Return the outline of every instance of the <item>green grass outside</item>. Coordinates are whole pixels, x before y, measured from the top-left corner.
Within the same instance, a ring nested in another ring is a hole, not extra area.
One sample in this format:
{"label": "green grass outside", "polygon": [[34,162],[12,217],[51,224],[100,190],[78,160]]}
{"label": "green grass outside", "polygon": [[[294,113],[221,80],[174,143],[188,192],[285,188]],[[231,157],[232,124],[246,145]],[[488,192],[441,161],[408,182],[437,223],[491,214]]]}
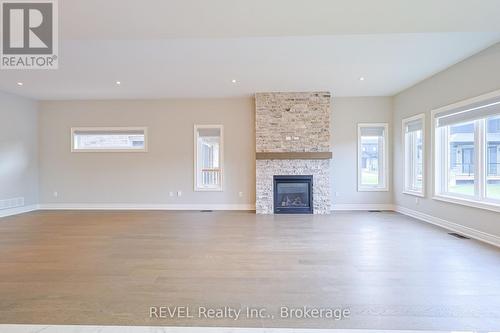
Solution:
{"label": "green grass outside", "polygon": [[[470,195],[470,196],[474,195],[474,184],[458,184],[460,185],[450,186],[449,188],[449,192],[459,194],[466,195]],[[367,185],[378,185],[378,172],[371,172],[363,170],[362,175],[362,184]],[[487,194],[488,198],[500,200],[500,184],[488,184],[487,189]]]}
{"label": "green grass outside", "polygon": [[[449,192],[454,193],[465,195],[474,195],[474,184],[459,184],[461,185],[450,186],[449,188]],[[500,201],[500,184],[488,184],[487,189],[487,196],[490,198],[495,199],[499,199]]]}
{"label": "green grass outside", "polygon": [[378,185],[379,182],[378,177],[378,172],[371,172],[363,170],[362,173],[362,184],[365,185]]}

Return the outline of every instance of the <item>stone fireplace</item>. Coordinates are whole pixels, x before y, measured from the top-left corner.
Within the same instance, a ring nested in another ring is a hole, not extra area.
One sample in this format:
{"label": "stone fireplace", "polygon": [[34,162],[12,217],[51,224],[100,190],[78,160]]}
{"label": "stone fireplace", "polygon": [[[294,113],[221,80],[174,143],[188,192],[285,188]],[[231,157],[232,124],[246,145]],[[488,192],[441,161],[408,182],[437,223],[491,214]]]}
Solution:
{"label": "stone fireplace", "polygon": [[[330,184],[330,161],[331,157],[330,140],[330,105],[331,95],[327,92],[301,92],[297,93],[256,93],[256,210],[258,214],[289,213],[302,213],[329,214],[331,209]],[[295,181],[295,186],[285,180],[298,180],[310,178],[310,194],[305,195],[305,182]],[[277,179],[282,180],[279,188],[276,184]]]}

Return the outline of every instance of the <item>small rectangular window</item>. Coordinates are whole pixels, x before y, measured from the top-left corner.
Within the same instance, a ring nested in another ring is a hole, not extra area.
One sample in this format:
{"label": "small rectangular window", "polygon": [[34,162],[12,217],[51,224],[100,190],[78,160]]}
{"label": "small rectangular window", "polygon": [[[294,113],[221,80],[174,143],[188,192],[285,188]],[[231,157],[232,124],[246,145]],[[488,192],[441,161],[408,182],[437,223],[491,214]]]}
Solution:
{"label": "small rectangular window", "polygon": [[223,125],[195,125],[194,129],[195,169],[195,191],[222,191],[223,177]]}
{"label": "small rectangular window", "polygon": [[71,128],[72,148],[72,152],[147,152],[147,128],[143,127],[80,127],[80,128]]}
{"label": "small rectangular window", "polygon": [[424,138],[425,132],[425,115],[423,114],[408,118],[403,120],[403,137],[404,159],[404,176],[405,180],[404,193],[420,196],[424,196],[424,189],[425,181],[424,177],[425,171],[425,142]]}
{"label": "small rectangular window", "polygon": [[358,124],[358,191],[388,191],[388,124]]}

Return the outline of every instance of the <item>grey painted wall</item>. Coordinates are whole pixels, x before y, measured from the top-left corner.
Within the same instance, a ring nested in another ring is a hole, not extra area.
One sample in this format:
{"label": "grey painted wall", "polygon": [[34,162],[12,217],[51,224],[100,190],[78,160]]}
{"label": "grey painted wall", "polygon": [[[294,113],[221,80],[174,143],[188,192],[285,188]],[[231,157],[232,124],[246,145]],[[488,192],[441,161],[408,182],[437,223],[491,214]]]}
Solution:
{"label": "grey painted wall", "polygon": [[[40,202],[44,204],[57,203],[97,203],[176,204],[255,204],[255,109],[253,97],[236,99],[148,100],[124,101],[40,101]],[[392,192],[357,192],[356,173],[357,122],[392,122],[391,97],[359,97],[353,98],[333,98],[332,113],[332,144],[334,155],[332,173],[332,199],[334,204],[392,204]],[[225,125],[225,192],[193,192],[193,127],[194,123],[221,123]],[[79,126],[149,126],[149,153],[139,153],[70,153],[70,128]],[[170,197],[169,192],[183,191],[182,197]],[[243,198],[238,197],[239,192],[243,192]]]}
{"label": "grey painted wall", "polygon": [[[500,89],[500,44],[496,44],[488,49],[410,88],[394,97],[394,129],[393,133],[394,143],[394,170],[395,204],[414,210],[495,235],[500,236],[500,214],[495,212],[442,202],[431,199],[432,194],[431,137],[431,120],[430,110],[469,98]],[[427,178],[426,182],[427,188],[427,196],[417,205],[414,197],[402,193],[403,187],[403,163],[401,129],[401,119],[424,112],[427,118],[426,123]]]}
{"label": "grey painted wall", "polygon": [[38,132],[37,109],[36,102],[30,100],[5,93],[0,92],[0,200],[21,197],[25,197],[25,205],[38,204]]}
{"label": "grey painted wall", "polygon": [[[40,203],[87,203],[184,204],[225,204],[230,205],[255,204],[255,164],[254,103],[252,98],[226,99],[156,100],[89,101],[48,101],[40,103]],[[224,158],[225,176],[223,192],[194,192],[193,185],[193,124],[224,124]],[[149,135],[148,153],[70,153],[70,128],[79,126],[147,126]],[[169,192],[175,192],[182,191],[182,197],[170,197]]]}
{"label": "grey painted wall", "polygon": [[333,113],[331,118],[333,158],[332,173],[332,199],[334,205],[345,204],[392,204],[393,200],[392,182],[389,178],[389,192],[357,192],[357,123],[374,123],[376,122],[389,123],[389,166],[392,166],[392,145],[391,141],[392,125],[392,98],[388,97],[353,97],[351,98],[334,98],[332,106]]}

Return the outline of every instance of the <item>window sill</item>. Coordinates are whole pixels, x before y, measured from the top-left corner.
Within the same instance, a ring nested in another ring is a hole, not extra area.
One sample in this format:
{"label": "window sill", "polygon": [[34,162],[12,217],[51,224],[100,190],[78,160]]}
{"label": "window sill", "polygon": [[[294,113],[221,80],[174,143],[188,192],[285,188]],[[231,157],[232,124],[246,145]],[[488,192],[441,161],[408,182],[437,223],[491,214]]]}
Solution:
{"label": "window sill", "polygon": [[406,190],[402,192],[403,194],[415,196],[423,198],[426,196],[423,194],[425,193],[412,191]]}
{"label": "window sill", "polygon": [[221,188],[195,188],[194,191],[197,192],[223,192],[223,189]]}
{"label": "window sill", "polygon": [[72,149],[71,152],[74,153],[148,153],[147,149]]}
{"label": "window sill", "polygon": [[436,200],[461,205],[474,208],[482,209],[496,212],[500,212],[500,204],[493,203],[462,198],[441,194],[433,196],[433,199]]}
{"label": "window sill", "polygon": [[358,192],[389,192],[389,189],[387,188],[358,188]]}

